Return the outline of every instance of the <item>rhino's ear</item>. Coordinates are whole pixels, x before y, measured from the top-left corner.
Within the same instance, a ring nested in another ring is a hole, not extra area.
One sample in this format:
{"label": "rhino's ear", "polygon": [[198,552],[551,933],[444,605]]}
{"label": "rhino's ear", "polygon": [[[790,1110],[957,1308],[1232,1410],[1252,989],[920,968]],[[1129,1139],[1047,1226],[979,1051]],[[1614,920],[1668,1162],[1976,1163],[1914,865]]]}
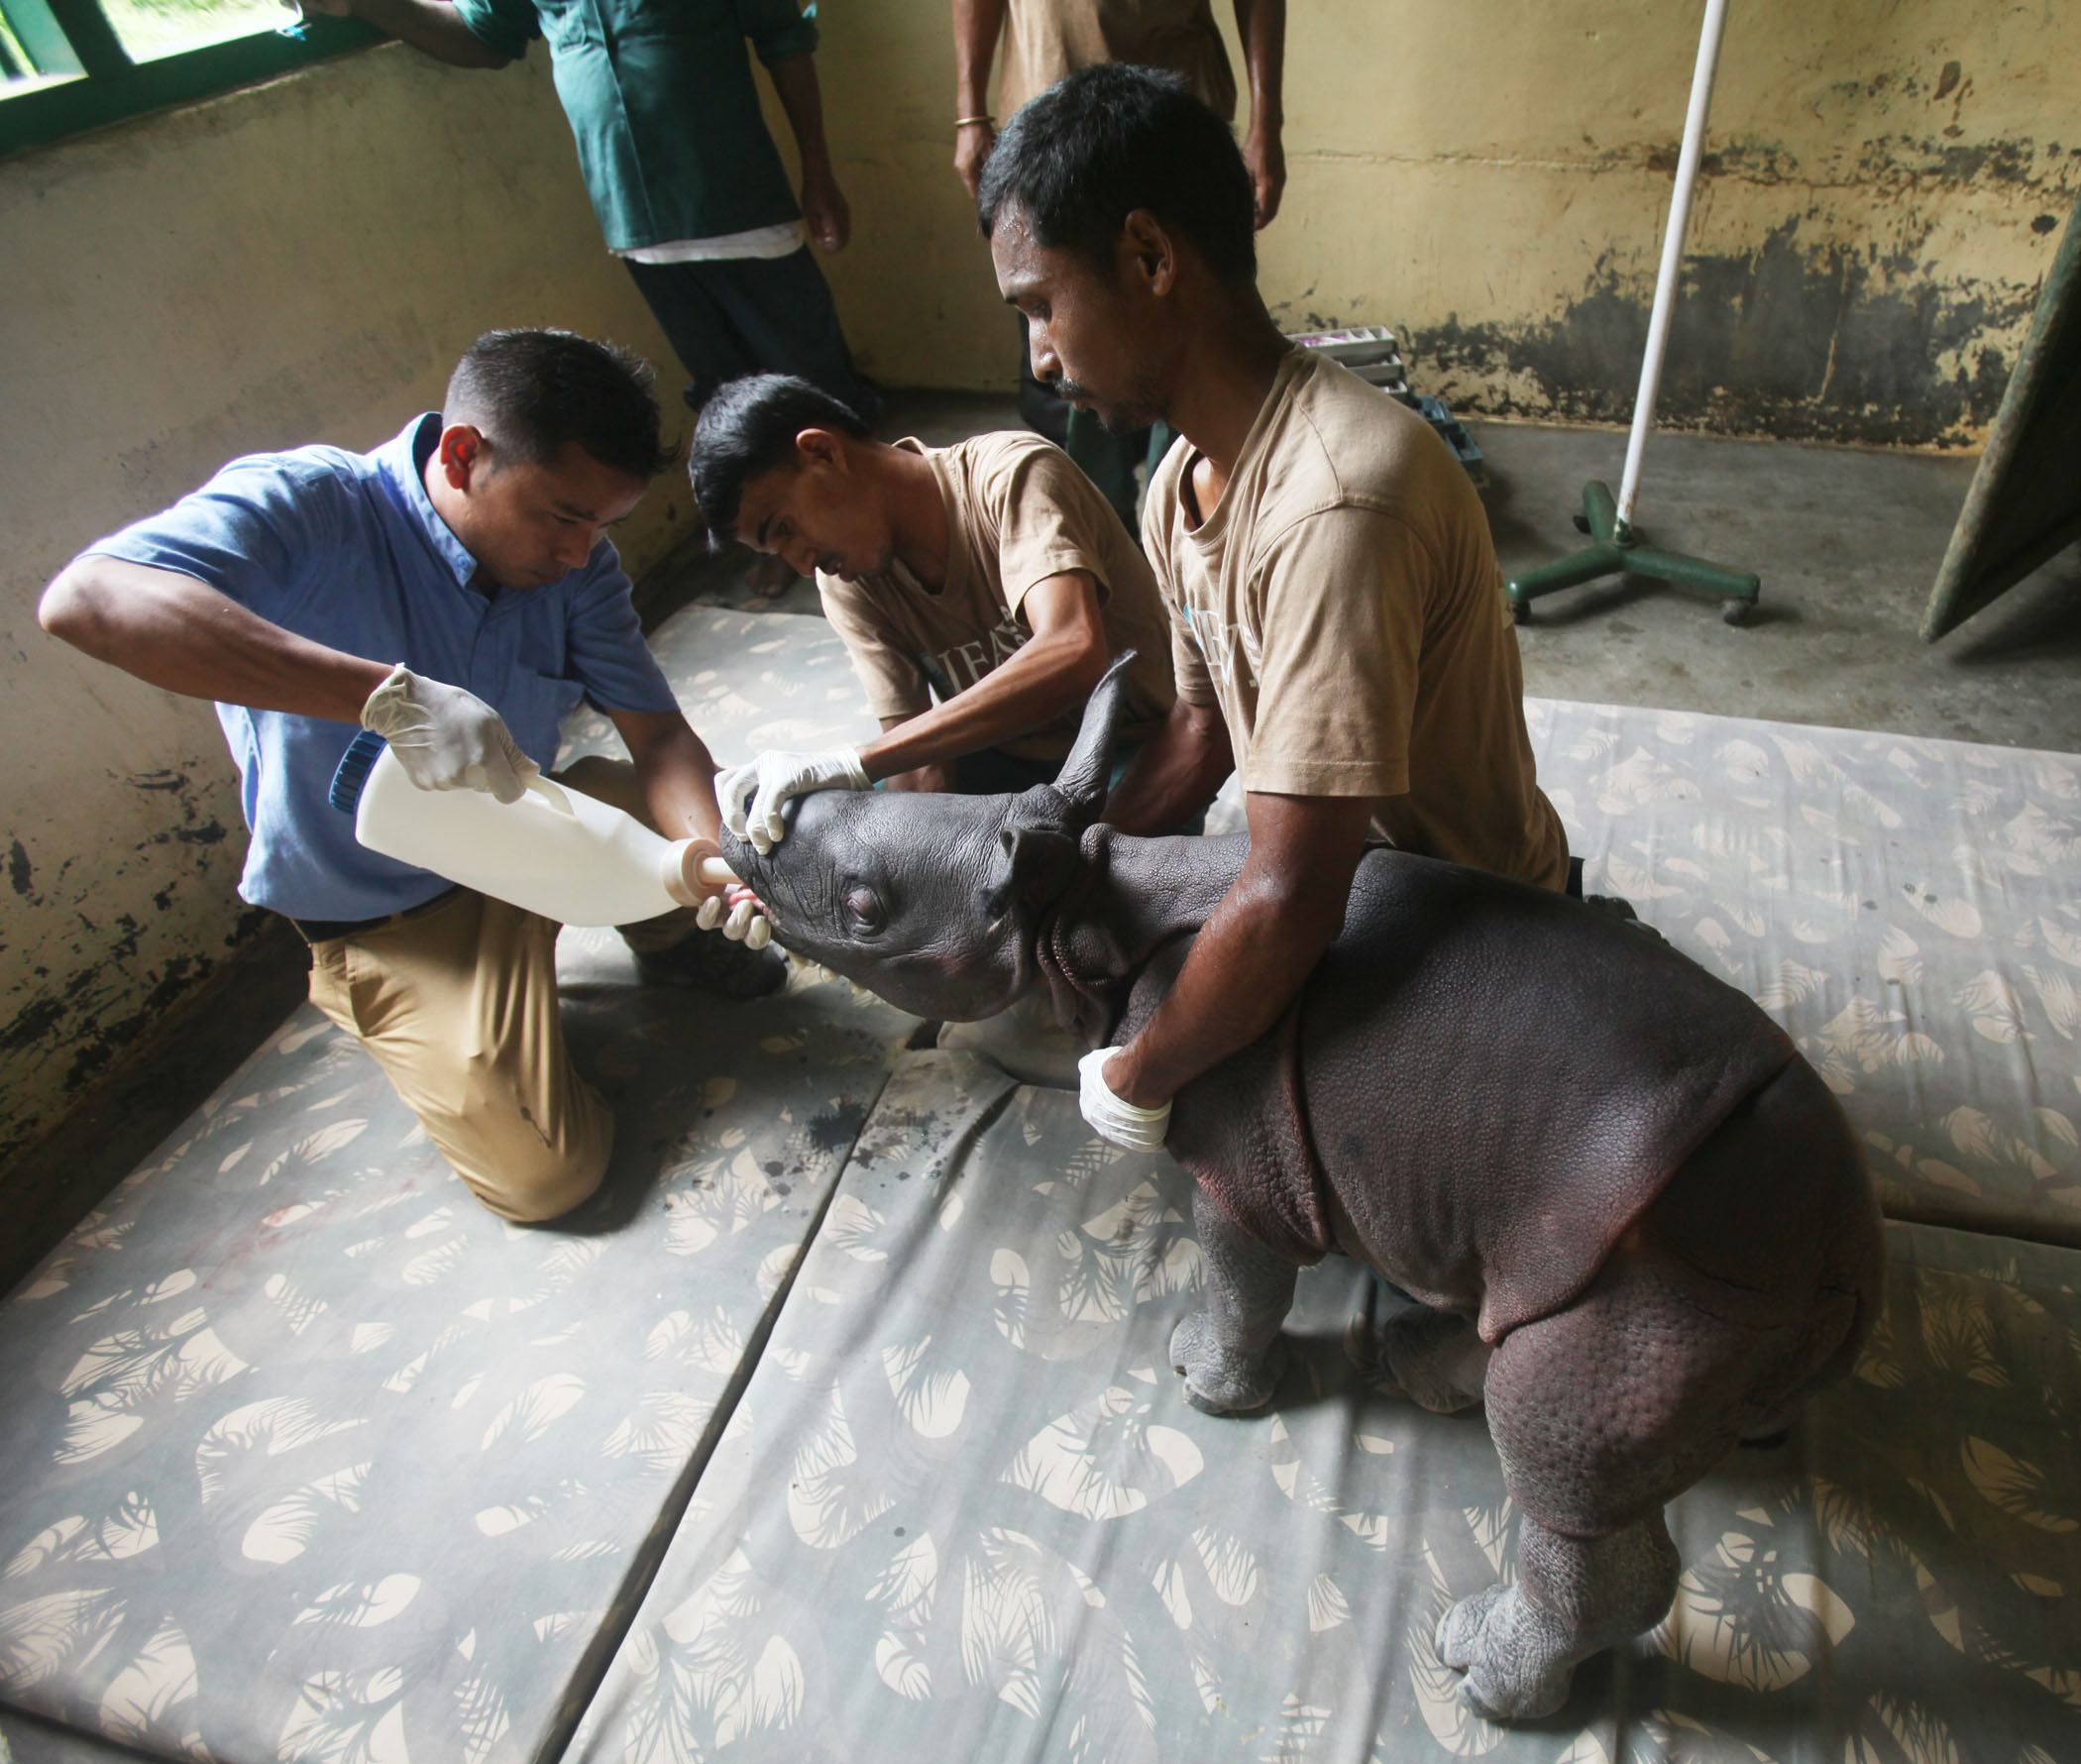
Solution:
{"label": "rhino's ear", "polygon": [[985,914],[994,921],[1016,904],[1042,911],[1054,905],[1069,887],[1081,858],[1078,839],[1052,827],[1014,824],[1003,828],[998,835],[1008,863],[984,901]]}
{"label": "rhino's ear", "polygon": [[1138,652],[1131,648],[1116,657],[1087,702],[1079,733],[1052,786],[1070,805],[1073,818],[1085,824],[1096,819],[1106,800],[1111,772],[1111,757],[1118,726],[1124,715],[1129,684],[1129,672]]}

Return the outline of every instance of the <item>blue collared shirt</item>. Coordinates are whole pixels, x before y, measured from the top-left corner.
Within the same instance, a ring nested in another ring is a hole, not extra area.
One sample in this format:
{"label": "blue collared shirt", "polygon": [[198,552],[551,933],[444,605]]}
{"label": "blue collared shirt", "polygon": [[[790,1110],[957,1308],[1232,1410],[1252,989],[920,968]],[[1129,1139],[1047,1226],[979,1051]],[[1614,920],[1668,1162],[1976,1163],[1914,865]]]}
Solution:
{"label": "blue collared shirt", "polygon": [[[431,504],[420,476],[440,434],[439,413],[427,413],[370,455],[319,446],[238,459],[173,506],[88,548],[92,552],[193,577],[274,623],[321,644],[466,688],[498,710],[524,753],[546,769],[554,760],[562,721],[586,696],[604,712],[675,713],[678,703],[643,640],[627,580],[611,542],[602,537],[585,566],[545,588],[483,594],[468,586],[479,566]],[[299,919],[344,921],[379,917],[423,903],[448,885],[435,875],[365,849],[354,837],[353,821],[326,800],[334,770],[357,729],[351,724],[219,703],[216,709],[242,779],[242,810],[253,834],[239,891],[247,901]]]}

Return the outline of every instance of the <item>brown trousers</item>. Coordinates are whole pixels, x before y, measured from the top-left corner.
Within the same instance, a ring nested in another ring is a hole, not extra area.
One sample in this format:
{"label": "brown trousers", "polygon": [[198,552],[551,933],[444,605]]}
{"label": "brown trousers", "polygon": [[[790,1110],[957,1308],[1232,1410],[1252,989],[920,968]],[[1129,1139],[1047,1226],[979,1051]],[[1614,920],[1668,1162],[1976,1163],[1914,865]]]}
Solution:
{"label": "brown trousers", "polygon": [[[558,1015],[555,945],[560,926],[546,918],[462,888],[438,901],[370,929],[313,943],[309,995],[319,1010],[368,1049],[448,1162],[488,1210],[515,1222],[540,1222],[565,1214],[595,1192],[604,1173],[613,1138],[613,1117],[605,1099],[571,1065]],[[647,820],[627,763],[588,759],[559,775],[560,781]],[[687,935],[693,916],[683,911],[629,930],[644,948],[663,946]]]}
{"label": "brown trousers", "polygon": [[559,927],[550,920],[461,888],[425,910],[397,917],[381,927],[314,943],[309,996],[321,1011],[367,1048],[449,1163],[490,1211],[519,1222],[548,1220],[568,1211],[595,1191],[604,1172],[613,1137],[613,1117],[603,1098],[571,1065],[559,1021],[554,949]]}

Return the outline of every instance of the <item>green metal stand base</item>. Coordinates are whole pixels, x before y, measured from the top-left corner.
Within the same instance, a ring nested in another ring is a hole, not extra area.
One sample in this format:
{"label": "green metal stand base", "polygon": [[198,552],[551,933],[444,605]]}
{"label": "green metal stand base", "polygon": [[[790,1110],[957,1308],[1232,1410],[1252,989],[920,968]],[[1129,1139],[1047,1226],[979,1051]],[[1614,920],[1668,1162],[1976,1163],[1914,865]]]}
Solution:
{"label": "green metal stand base", "polygon": [[1644,544],[1637,530],[1618,522],[1614,497],[1606,485],[1594,480],[1585,486],[1583,513],[1575,518],[1577,527],[1592,536],[1592,544],[1576,553],[1526,571],[1505,585],[1516,623],[1528,623],[1533,600],[1612,574],[1633,574],[1662,580],[1723,599],[1722,616],[1729,624],[1741,624],[1760,598],[1760,578],[1755,574],[1732,571],[1698,558]]}

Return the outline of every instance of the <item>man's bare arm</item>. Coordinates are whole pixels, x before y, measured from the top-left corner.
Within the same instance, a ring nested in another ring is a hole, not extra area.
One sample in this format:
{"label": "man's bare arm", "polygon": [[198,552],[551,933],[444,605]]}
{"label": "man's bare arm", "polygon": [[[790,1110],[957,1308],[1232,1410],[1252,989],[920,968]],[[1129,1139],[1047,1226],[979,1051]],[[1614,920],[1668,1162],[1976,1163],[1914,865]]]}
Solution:
{"label": "man's bare arm", "polygon": [[1142,836],[1167,833],[1211,804],[1233,770],[1233,753],[1226,725],[1217,707],[1190,705],[1179,699],[1155,736],[1146,743],[1108,799],[1101,819],[1121,832]]}
{"label": "man's bare arm", "polygon": [[1288,797],[1252,793],[1248,799],[1252,848],[1241,874],[1200,931],[1172,991],[1140,1035],[1106,1063],[1103,1077],[1116,1096],[1141,1108],[1159,1108],[1187,1083],[1263,1035],[1285,1011],[1340,931],[1374,806],[1371,799]]}
{"label": "man's bare arm", "polygon": [[717,768],[708,748],[680,713],[639,713],[614,711],[607,714],[629,749],[639,787],[653,827],[666,837],[716,840],[721,821],[712,784]]}
{"label": "man's bare arm", "polygon": [[493,69],[508,65],[511,58],[491,49],[464,24],[454,5],[441,0],[297,0],[304,13],[357,17],[445,62],[462,67]]}
{"label": "man's bare arm", "polygon": [[232,599],[188,576],[91,553],[72,562],[48,588],[38,608],[42,628],[86,653],[165,690],[196,698],[352,723],[360,721],[364,705],[391,671],[392,662],[357,657],[293,634],[246,609]]}
{"label": "man's bare arm", "polygon": [[[928,793],[952,791],[954,787],[954,771],[952,765],[935,763],[923,766],[907,772],[893,774],[880,781],[885,789],[898,791]],[[885,735],[911,720],[912,717],[887,717],[880,719]]]}
{"label": "man's bare arm", "polygon": [[1254,187],[1256,227],[1262,229],[1275,217],[1281,201],[1286,175],[1282,142],[1283,118],[1282,78],[1286,0],[1234,0],[1238,31],[1243,48],[1251,99],[1251,124],[1242,149]]}
{"label": "man's bare arm", "polygon": [[1081,705],[1104,675],[1109,659],[1095,582],[1086,572],[1076,571],[1047,579],[1029,590],[1021,606],[1035,633],[1013,656],[955,697],[906,721],[860,751],[870,780],[908,773],[1014,739]]}
{"label": "man's bare arm", "polygon": [[850,240],[850,210],[835,178],[825,134],[820,84],[812,53],[801,53],[772,62],[767,69],[795,137],[803,171],[802,205],[807,228],[824,254],[837,253]]}
{"label": "man's bare arm", "polygon": [[989,118],[988,90],[991,68],[1003,28],[1005,0],[951,0],[956,77],[954,166],[972,200],[976,197],[982,168],[995,142],[996,130]]}

